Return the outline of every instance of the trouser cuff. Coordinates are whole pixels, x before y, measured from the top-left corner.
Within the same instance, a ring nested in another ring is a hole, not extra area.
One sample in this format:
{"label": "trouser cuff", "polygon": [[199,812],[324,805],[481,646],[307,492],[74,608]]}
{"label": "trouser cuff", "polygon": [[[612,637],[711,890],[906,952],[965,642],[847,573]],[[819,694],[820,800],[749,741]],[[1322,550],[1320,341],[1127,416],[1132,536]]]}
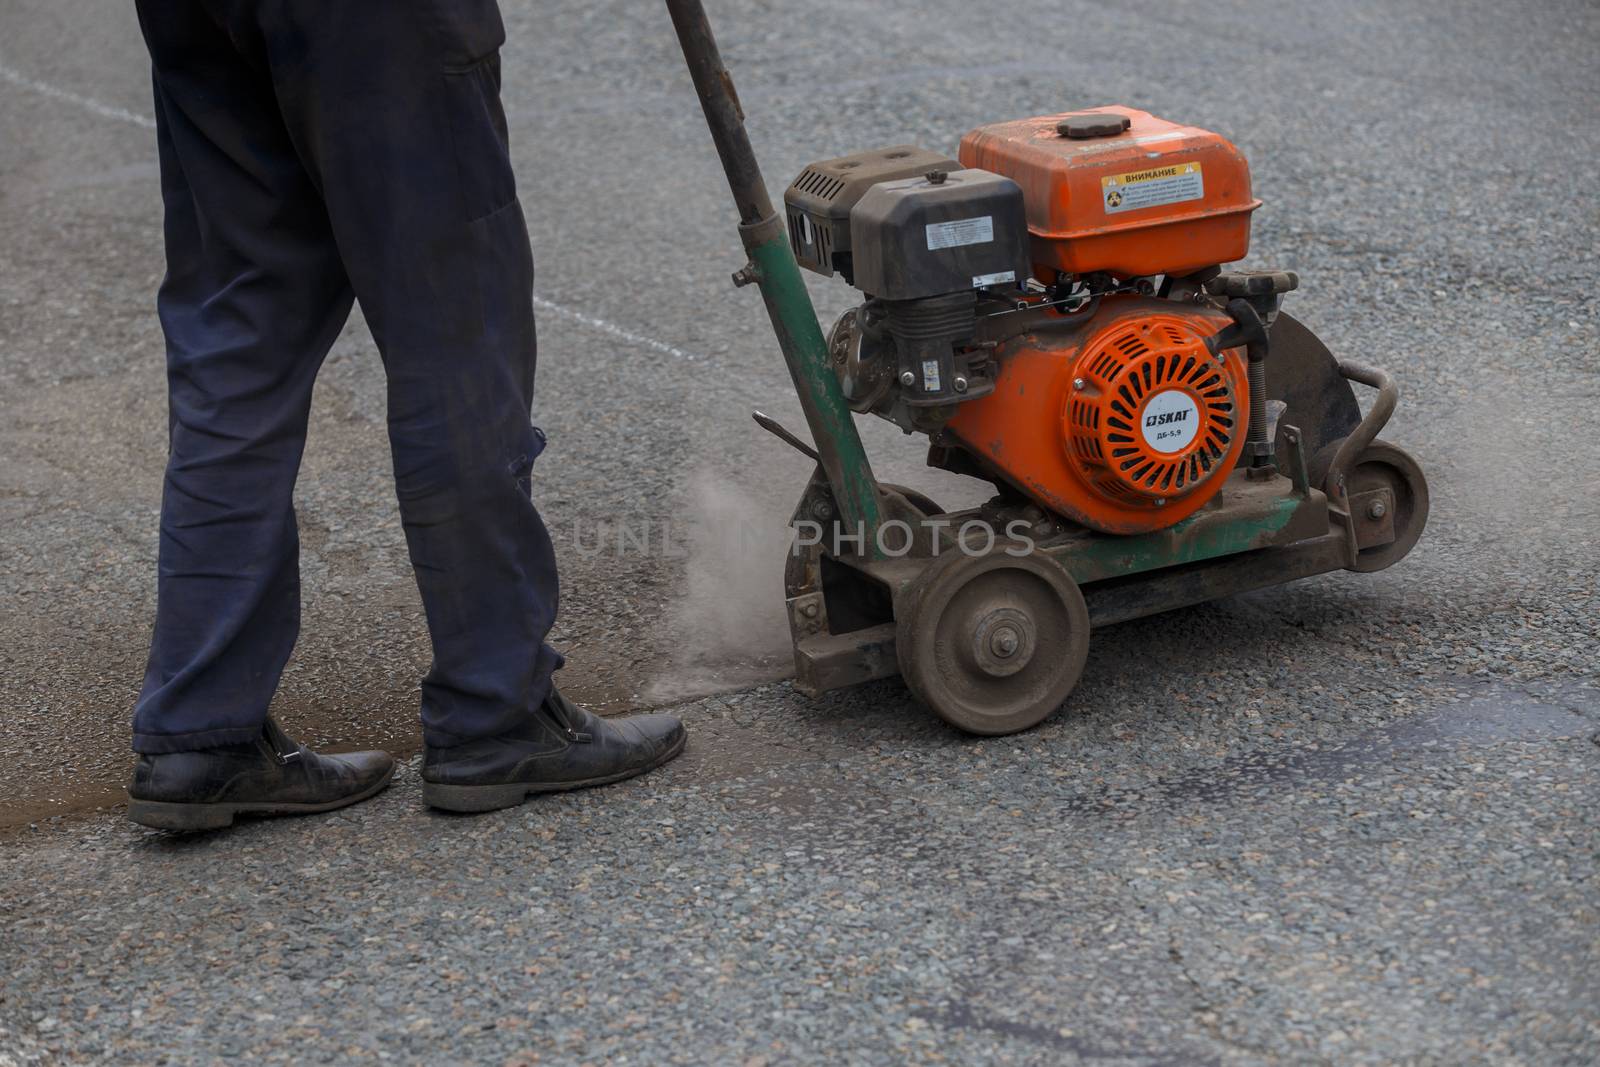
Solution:
{"label": "trouser cuff", "polygon": [[525,707],[509,710],[496,718],[480,720],[471,724],[471,732],[457,732],[424,723],[423,733],[425,745],[430,748],[439,749],[451,748],[507,733],[517,729],[529,715],[543,703],[553,687],[553,677],[547,674],[542,681],[531,688],[528,703]]}
{"label": "trouser cuff", "polygon": [[133,736],[133,751],[143,754],[158,754],[199,750],[234,744],[248,743],[261,735],[263,726],[259,724],[254,726],[229,728],[174,734],[158,734],[135,732]]}

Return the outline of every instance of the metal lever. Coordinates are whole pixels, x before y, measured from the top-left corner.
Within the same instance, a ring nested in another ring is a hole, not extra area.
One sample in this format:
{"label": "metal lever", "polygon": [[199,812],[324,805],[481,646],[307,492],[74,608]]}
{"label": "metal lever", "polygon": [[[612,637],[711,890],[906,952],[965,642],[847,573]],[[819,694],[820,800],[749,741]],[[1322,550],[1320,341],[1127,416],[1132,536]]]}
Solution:
{"label": "metal lever", "polygon": [[771,417],[758,410],[752,413],[752,418],[758,425],[806,456],[814,462],[821,462],[818,451]]}
{"label": "metal lever", "polygon": [[1268,330],[1276,317],[1283,295],[1298,288],[1298,275],[1291,271],[1233,271],[1219,273],[1204,281],[1206,293],[1228,298],[1226,310],[1235,323],[1207,339],[1208,350],[1215,356],[1231,347],[1246,346],[1248,359],[1249,427],[1244,452],[1251,470],[1261,470],[1273,464],[1275,450],[1266,394],[1265,362],[1269,352]]}
{"label": "metal lever", "polygon": [[1229,349],[1242,346],[1246,347],[1249,400],[1249,428],[1243,452],[1250,469],[1262,469],[1273,465],[1274,445],[1268,435],[1265,365],[1269,350],[1269,340],[1265,322],[1250,300],[1240,297],[1228,301],[1227,312],[1235,322],[1205,339],[1205,345],[1214,357]]}
{"label": "metal lever", "polygon": [[744,114],[700,0],[665,0],[740,218],[739,234],[750,261],[735,277],[735,284],[758,284],[824,472],[848,527],[863,531],[864,554],[874,556],[880,516],[878,489],[853,419],[829,362],[826,343],[790,245],[783,219],[775,212],[744,126]]}

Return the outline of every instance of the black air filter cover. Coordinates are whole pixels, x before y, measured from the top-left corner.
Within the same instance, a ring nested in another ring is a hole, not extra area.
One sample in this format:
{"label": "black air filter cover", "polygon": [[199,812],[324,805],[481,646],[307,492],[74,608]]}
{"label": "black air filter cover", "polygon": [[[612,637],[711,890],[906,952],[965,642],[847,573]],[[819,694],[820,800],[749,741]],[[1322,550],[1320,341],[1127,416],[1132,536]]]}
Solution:
{"label": "black air filter cover", "polygon": [[858,201],[849,218],[856,287],[873,296],[891,300],[906,300],[989,287],[1014,288],[1029,272],[1029,240],[1021,187],[1009,178],[979,169],[959,169],[875,185]]}
{"label": "black air filter cover", "polygon": [[849,225],[850,210],[875,183],[926,174],[934,170],[954,170],[961,164],[943,154],[908,145],[895,145],[813,163],[807,166],[784,193],[790,243],[801,266],[828,277],[838,271],[851,281],[851,249]]}

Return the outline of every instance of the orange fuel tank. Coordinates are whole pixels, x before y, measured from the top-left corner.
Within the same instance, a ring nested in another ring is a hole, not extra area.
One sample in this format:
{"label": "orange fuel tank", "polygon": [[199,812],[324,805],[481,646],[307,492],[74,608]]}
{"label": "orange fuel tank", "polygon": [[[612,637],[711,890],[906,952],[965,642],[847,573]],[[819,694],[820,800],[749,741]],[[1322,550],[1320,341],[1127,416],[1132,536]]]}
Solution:
{"label": "orange fuel tank", "polygon": [[1219,312],[1143,297],[1110,297],[1086,324],[1041,330],[1012,339],[997,350],[998,369],[993,393],[962,404],[943,431],[1043,506],[1091,529],[1131,535],[1164,528],[1196,512],[1219,490],[1243,450],[1249,404],[1246,362],[1242,348],[1211,356],[1203,340],[1232,322]]}
{"label": "orange fuel tank", "polygon": [[987,125],[965,134],[958,149],[961,165],[1006,175],[1022,187],[1034,261],[1045,281],[1053,280],[1050,269],[1074,275],[1104,271],[1123,278],[1187,272],[1242,259],[1248,250],[1250,215],[1261,203],[1252,197],[1248,166],[1242,153],[1221,136],[1199,128],[1172,123],[1136,109],[1113,106]]}

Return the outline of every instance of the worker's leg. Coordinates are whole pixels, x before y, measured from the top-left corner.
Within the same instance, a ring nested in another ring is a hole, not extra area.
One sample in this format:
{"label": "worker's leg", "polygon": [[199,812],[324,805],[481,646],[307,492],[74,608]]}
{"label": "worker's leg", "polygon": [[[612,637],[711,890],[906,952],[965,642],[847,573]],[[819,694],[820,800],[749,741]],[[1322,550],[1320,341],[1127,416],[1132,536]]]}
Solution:
{"label": "worker's leg", "polygon": [[504,35],[494,0],[280,0],[259,14],[279,101],[295,143],[320,186],[350,279],[382,353],[389,379],[389,431],[403,525],[430,629],[435,660],[423,684],[422,715],[427,744],[444,747],[505,732],[521,724],[547,696],[560,657],[544,642],[557,609],[557,574],[550,538],[530,498],[531,469],[545,442],[530,420],[535,354],[532,253],[514,186],[500,101],[497,51]]}
{"label": "worker's leg", "polygon": [[278,114],[271,82],[251,41],[211,18],[207,4],[141,1],[138,8],[153,62],[168,268],[157,303],[166,339],[170,408],[170,452],[161,512],[157,617],[146,677],[135,715],[134,748],[145,753],[176,752],[251,741],[261,736],[267,708],[297,635],[300,609],[296,524],[291,498],[304,443],[314,375],[349,313],[351,295],[321,201]]}

